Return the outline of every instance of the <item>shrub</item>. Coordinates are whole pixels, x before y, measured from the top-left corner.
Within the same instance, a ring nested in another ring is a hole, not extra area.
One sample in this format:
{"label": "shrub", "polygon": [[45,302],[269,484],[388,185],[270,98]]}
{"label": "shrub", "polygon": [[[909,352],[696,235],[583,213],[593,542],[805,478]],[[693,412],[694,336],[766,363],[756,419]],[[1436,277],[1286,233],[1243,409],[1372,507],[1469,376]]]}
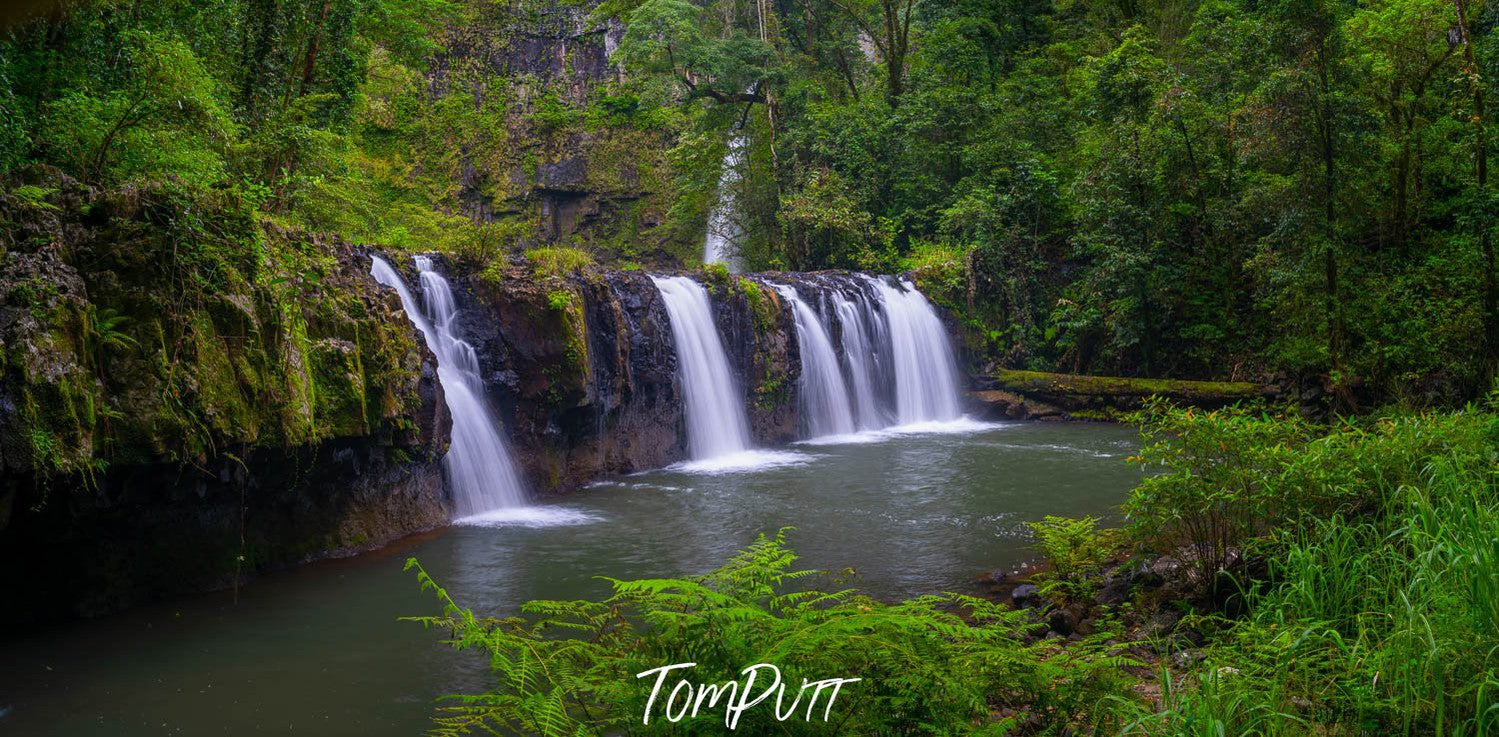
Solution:
{"label": "shrub", "polygon": [[727,265],[721,262],[707,263],[703,267],[704,281],[713,286],[724,286],[730,284],[731,274]]}
{"label": "shrub", "polygon": [[1135,462],[1165,472],[1146,478],[1131,494],[1124,506],[1131,532],[1138,538],[1161,547],[1185,546],[1204,582],[1226,567],[1239,547],[1266,528],[1271,521],[1285,518],[1293,511],[1285,503],[1296,492],[1277,483],[1291,457],[1308,442],[1311,430],[1300,418],[1241,408],[1205,412],[1156,400],[1135,416],[1145,442]]}
{"label": "shrub", "polygon": [[1115,550],[1113,530],[1097,530],[1097,519],[1091,516],[1077,519],[1047,515],[1043,521],[1028,523],[1038,541],[1038,546],[1053,568],[1032,577],[1037,583],[1041,594],[1059,605],[1090,601],[1097,590],[1099,575],[1103,565]]}
{"label": "shrub", "polygon": [[[1131,501],[1137,521],[1152,521],[1152,529],[1186,527],[1189,517],[1218,521],[1227,510],[1243,510],[1265,534],[1260,549],[1269,555],[1269,577],[1244,589],[1249,615],[1240,621],[1220,621],[1223,630],[1209,643],[1203,663],[1185,678],[1163,677],[1163,709],[1144,715],[1134,706],[1119,709],[1129,733],[1157,735],[1238,734],[1499,735],[1499,537],[1499,494],[1495,474],[1499,418],[1473,407],[1458,413],[1387,415],[1313,429],[1295,418],[1275,419],[1239,411],[1200,413],[1171,409],[1151,427],[1172,429],[1169,449],[1157,447],[1150,453],[1168,460],[1170,482],[1148,481]],[[1185,514],[1161,505],[1186,504]]]}
{"label": "shrub", "polygon": [[547,292],[548,305],[553,310],[560,311],[564,311],[570,308],[573,302],[573,293],[567,289],[556,289]]}

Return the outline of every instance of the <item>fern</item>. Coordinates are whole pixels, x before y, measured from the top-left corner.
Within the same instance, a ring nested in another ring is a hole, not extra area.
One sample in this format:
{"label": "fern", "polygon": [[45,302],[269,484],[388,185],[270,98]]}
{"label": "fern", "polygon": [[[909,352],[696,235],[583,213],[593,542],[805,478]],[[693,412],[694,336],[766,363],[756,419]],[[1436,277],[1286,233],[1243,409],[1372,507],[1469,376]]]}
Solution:
{"label": "fern", "polygon": [[[452,647],[486,651],[492,667],[492,688],[485,693],[448,697],[436,716],[433,734],[535,734],[547,737],[630,733],[722,734],[723,720],[705,717],[672,723],[660,718],[642,725],[650,685],[637,680],[634,674],[673,663],[695,663],[690,680],[697,684],[734,681],[745,666],[768,662],[781,669],[789,700],[803,679],[859,677],[822,722],[825,704],[817,704],[812,722],[799,717],[778,723],[769,707],[745,712],[737,730],[746,734],[1003,734],[1022,719],[1059,729],[1074,723],[1124,682],[1123,669],[1135,663],[1111,652],[1102,637],[1069,650],[1027,636],[1034,626],[1025,614],[980,598],[955,594],[924,596],[896,604],[881,603],[845,588],[826,592],[809,586],[827,572],[798,569],[784,529],[771,538],[763,535],[707,575],[677,579],[606,580],[613,592],[601,601],[530,601],[521,606],[521,617],[485,620],[460,606],[413,558],[406,566],[442,606],[443,616],[409,618],[428,627],[450,631]],[[996,719],[999,709],[1010,709],[1019,716]]]}

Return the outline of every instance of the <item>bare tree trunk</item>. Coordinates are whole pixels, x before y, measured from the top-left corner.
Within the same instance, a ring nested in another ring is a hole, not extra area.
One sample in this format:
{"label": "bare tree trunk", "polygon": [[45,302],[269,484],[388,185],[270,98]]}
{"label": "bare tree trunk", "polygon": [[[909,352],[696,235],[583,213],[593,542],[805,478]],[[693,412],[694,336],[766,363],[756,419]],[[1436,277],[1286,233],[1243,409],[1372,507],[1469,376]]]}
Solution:
{"label": "bare tree trunk", "polygon": [[1330,73],[1325,40],[1318,42],[1317,57],[1320,90],[1318,103],[1319,131],[1323,169],[1324,225],[1323,230],[1325,306],[1325,315],[1328,325],[1328,346],[1331,369],[1336,373],[1342,369],[1343,333],[1342,307],[1339,286],[1339,272],[1336,249],[1336,191],[1335,148],[1332,130],[1332,112],[1330,102]]}

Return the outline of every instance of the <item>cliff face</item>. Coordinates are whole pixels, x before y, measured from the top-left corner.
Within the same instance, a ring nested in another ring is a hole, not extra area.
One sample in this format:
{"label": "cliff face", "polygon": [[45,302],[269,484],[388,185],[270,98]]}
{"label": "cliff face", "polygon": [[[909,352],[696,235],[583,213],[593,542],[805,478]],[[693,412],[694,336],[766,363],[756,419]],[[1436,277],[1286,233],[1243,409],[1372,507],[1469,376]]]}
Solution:
{"label": "cliff face", "polygon": [[93,614],[182,591],[231,585],[241,574],[364,549],[447,522],[440,463],[449,427],[432,359],[401,310],[397,297],[368,278],[368,261],[348,245],[262,226],[235,203],[196,200],[167,186],[99,192],[43,172],[34,184],[0,197],[0,514],[0,589],[29,595],[4,598],[0,620],[64,613]]}
{"label": "cliff face", "polygon": [[457,184],[446,207],[479,222],[493,225],[525,246],[577,240],[604,242],[623,257],[665,256],[659,249],[667,235],[653,235],[672,203],[670,166],[665,155],[676,140],[675,122],[654,119],[633,95],[615,93],[619,72],[609,59],[625,30],[617,20],[589,19],[597,2],[557,3],[550,0],[521,0],[515,3],[486,5],[443,34],[440,51],[429,60],[425,88],[434,106],[464,110],[445,145],[457,158],[451,173]]}
{"label": "cliff face", "polygon": [[739,385],[745,391],[751,435],[759,444],[782,445],[798,438],[799,422],[797,383],[802,371],[792,310],[779,295],[752,276],[739,277],[718,273],[709,275],[707,283],[718,327]]}
{"label": "cliff face", "polygon": [[[463,269],[451,269],[462,305],[462,334],[475,345],[493,404],[505,425],[510,446],[532,489],[541,493],[566,491],[599,477],[660,467],[687,458],[684,406],[670,324],[658,291],[647,275],[636,271],[594,270],[566,278],[540,279],[519,265],[497,280],[461,276]],[[781,444],[795,437],[798,421],[794,388],[800,369],[789,308],[774,293],[746,278],[710,284],[719,329],[750,413],[752,433],[759,444]]]}

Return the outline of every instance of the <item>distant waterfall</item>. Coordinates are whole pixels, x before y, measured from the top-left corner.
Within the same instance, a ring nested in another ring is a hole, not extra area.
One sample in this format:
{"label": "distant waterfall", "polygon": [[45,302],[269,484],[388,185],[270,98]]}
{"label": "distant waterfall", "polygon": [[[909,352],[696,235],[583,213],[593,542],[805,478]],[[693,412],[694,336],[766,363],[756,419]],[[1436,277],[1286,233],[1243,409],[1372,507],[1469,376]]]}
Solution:
{"label": "distant waterfall", "polygon": [[374,256],[371,273],[378,282],[396,289],[406,313],[417,326],[437,359],[438,376],[453,423],[450,446],[444,460],[460,518],[525,505],[525,494],[497,429],[498,425],[482,399],[483,388],[474,348],[453,335],[451,326],[458,312],[449,284],[433,267],[430,258],[419,256],[415,260],[418,269],[426,311],[420,309],[399,274],[384,260]]}
{"label": "distant waterfall", "polygon": [[662,297],[670,322],[678,359],[679,374],[685,399],[686,421],[691,458],[701,460],[745,452],[751,448],[744,399],[734,380],[725,351],[716,328],[706,290],[691,278],[651,276]]}
{"label": "distant waterfall", "polygon": [[790,302],[792,306],[802,365],[800,389],[804,417],[812,436],[844,435],[854,432],[856,428],[848,390],[844,380],[838,357],[819,316],[799,296],[795,288],[783,285],[773,285],[774,289]]}
{"label": "distant waterfall", "polygon": [[734,188],[740,178],[739,168],[742,161],[747,141],[743,135],[736,132],[729,140],[717,188],[718,201],[710,212],[705,239],[703,260],[705,264],[723,262],[734,272],[742,271],[742,260],[739,254],[739,241],[742,235],[735,217],[736,198]]}

